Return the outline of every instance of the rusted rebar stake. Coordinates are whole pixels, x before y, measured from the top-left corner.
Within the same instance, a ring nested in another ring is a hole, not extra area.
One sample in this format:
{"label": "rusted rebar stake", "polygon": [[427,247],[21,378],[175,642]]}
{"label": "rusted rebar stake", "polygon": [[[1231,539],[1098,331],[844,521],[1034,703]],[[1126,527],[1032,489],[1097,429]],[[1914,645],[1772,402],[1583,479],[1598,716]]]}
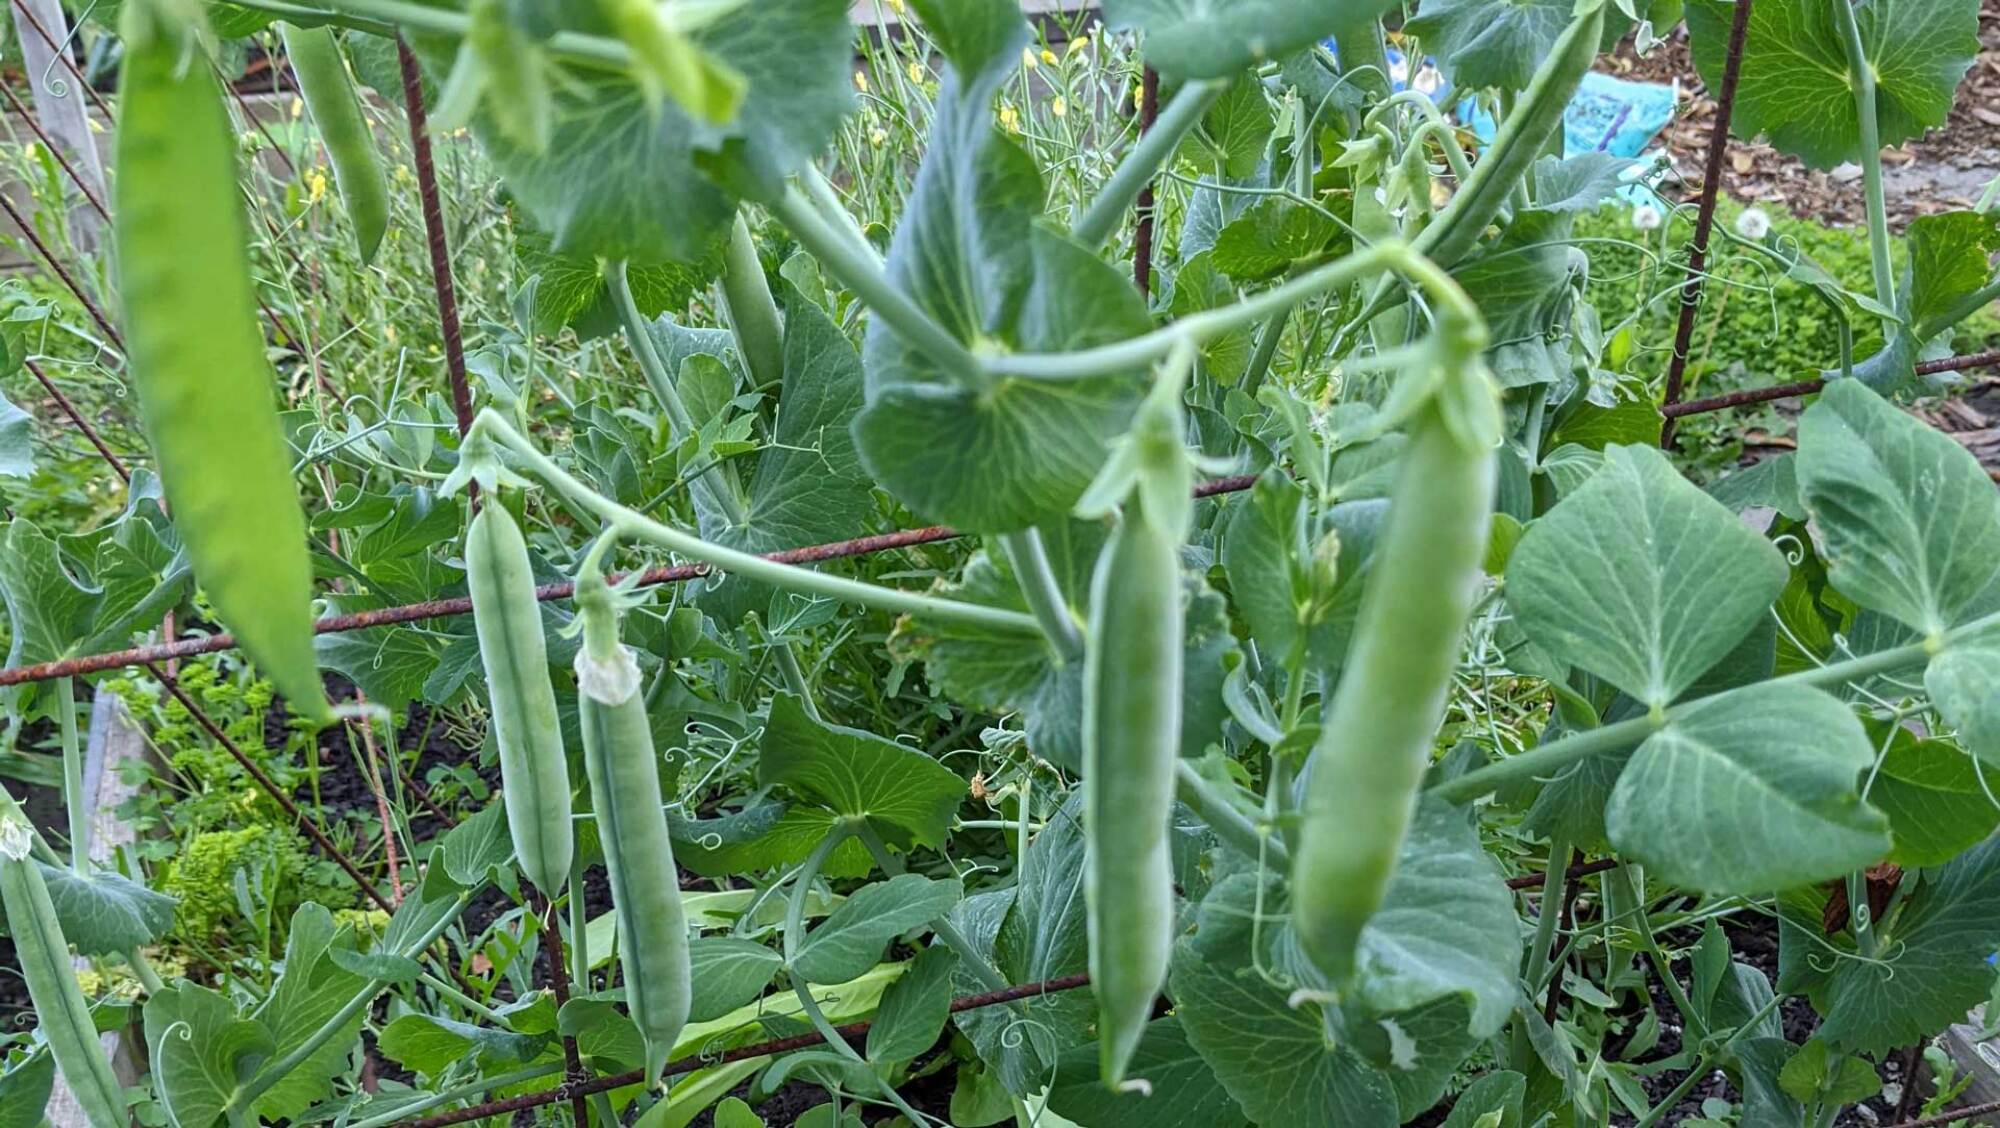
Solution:
{"label": "rusted rebar stake", "polygon": [[[1694,237],[1691,244],[1676,333],[1663,398],[1664,405],[1676,405],[1681,398],[1696,317],[1703,290],[1702,283],[1723,168],[1752,0],[1736,0],[1717,101],[1716,116],[1711,128]],[[1661,445],[1664,450],[1674,447],[1675,417],[1669,415],[1662,429]]]}

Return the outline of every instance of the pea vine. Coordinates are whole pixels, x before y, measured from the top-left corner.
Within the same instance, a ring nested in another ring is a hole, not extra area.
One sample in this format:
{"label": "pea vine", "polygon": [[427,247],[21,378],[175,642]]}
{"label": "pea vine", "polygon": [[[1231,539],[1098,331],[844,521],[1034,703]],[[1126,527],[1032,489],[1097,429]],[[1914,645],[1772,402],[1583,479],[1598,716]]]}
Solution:
{"label": "pea vine", "polygon": [[[845,1],[126,0],[118,6],[113,232],[120,330],[97,316],[151,456],[131,471],[36,367],[125,485],[114,522],[52,538],[18,515],[3,530],[8,736],[51,719],[65,822],[47,827],[0,787],[0,905],[36,1023],[0,1041],[0,1106],[41,1110],[59,1079],[86,1123],[442,1125],[523,1113],[570,1124],[764,1123],[750,1105],[790,1090],[827,1098],[787,1123],[1030,1124],[1829,1124],[1880,1087],[1875,1069],[1994,997],[2000,889],[2000,499],[1973,455],[1904,408],[1977,359],[1951,356],[1957,330],[2000,296],[2000,218],[1980,207],[1889,225],[1881,151],[1942,122],[1978,44],[1974,0],[1536,0],[1532,3],[1114,0],[1092,25],[1104,103],[1086,110],[1059,56],[1009,0],[884,0],[864,70]],[[266,928],[264,956],[202,971],[154,966],[177,911],[135,864],[96,861],[75,680],[139,664],[379,912],[308,903]],[[281,48],[334,182],[355,280],[391,273],[403,176],[418,180],[449,393],[278,406],[273,355],[323,356],[267,283],[220,69],[249,43]],[[1861,165],[1871,277],[1854,289],[1774,237],[1720,235],[1814,297],[1839,326],[1834,363],[1805,382],[1690,402],[1689,333],[1703,306],[1722,152],[1731,126],[1816,166]],[[1675,343],[1641,345],[1645,311],[1598,310],[1579,215],[1666,186],[1652,169],[1565,141],[1565,112],[1610,44],[1649,41],[1684,21],[1700,75],[1724,92],[1693,245],[1674,261]],[[160,664],[238,650],[310,741],[345,731],[380,811],[381,867],[319,821]],[[457,309],[452,241],[429,145],[464,130],[518,268],[510,309]],[[1674,420],[1776,394],[1807,394],[1794,451],[1699,485],[1675,462]],[[392,722],[418,704],[475,718],[492,770],[450,811],[407,775]],[[404,105],[420,168],[389,172],[363,87]],[[1466,104],[1393,88],[1387,44],[1435,62]],[[1051,120],[1091,114],[1087,144],[1062,163],[1018,116],[1040,102]],[[99,1033],[124,1031],[144,1049],[138,1085],[121,1082]],[[897,153],[853,122],[856,104],[914,137]],[[94,997],[73,957],[132,980],[123,996]],[[887,213],[856,215],[864,183],[889,183]],[[552,372],[557,343],[610,378]],[[1752,963],[1741,936],[1775,937],[1775,966]],[[1447,109],[1495,115],[1482,144]],[[1719,1071],[1731,1098],[1685,1105]]]}

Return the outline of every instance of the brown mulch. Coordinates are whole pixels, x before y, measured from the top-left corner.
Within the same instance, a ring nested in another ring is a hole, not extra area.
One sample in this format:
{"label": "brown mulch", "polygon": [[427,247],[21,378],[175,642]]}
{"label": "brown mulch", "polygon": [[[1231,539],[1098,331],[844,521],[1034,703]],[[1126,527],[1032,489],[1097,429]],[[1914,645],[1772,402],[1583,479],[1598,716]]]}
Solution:
{"label": "brown mulch", "polygon": [[[1898,228],[1917,216],[1970,207],[1987,182],[2000,173],[2000,0],[1983,0],[1980,21],[1981,52],[1961,84],[1945,125],[1884,154],[1884,177],[1890,222]],[[1860,168],[1851,165],[1829,170],[1813,170],[1764,142],[1732,138],[1722,186],[1737,202],[1782,206],[1794,214],[1835,226],[1859,224],[1865,212]],[[1697,193],[1717,103],[1692,64],[1684,27],[1641,59],[1628,39],[1599,67],[1620,77],[1666,84],[1681,83],[1680,111],[1664,132],[1666,145],[1683,179],[1683,191],[1690,197]]]}

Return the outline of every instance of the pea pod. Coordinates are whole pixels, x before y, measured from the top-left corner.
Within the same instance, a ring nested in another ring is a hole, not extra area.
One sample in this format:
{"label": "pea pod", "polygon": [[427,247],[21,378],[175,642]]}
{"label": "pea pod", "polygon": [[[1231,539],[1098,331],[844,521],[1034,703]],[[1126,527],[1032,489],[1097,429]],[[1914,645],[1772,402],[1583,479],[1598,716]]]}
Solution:
{"label": "pea pod", "polygon": [[258,325],[247,254],[247,227],[236,179],[236,145],[215,79],[184,20],[138,0],[123,6],[124,57],[118,128],[116,242],[130,372],[174,520],[198,579],[223,622],[295,712],[321,722],[330,718],[313,648],[307,532],[292,474],[291,458],[273,402],[277,384]]}
{"label": "pea pod", "polygon": [[1181,725],[1184,619],[1180,551],[1187,520],[1191,467],[1181,441],[1180,380],[1162,379],[1140,413],[1127,446],[1110,469],[1128,495],[1121,518],[1095,563],[1085,644],[1083,736],[1089,970],[1099,1009],[1100,1078],[1114,1088],[1127,1087],[1126,1074],[1168,972],[1173,940],[1174,902],[1169,835]]}
{"label": "pea pod", "polygon": [[1598,52],[1606,4],[1599,3],[1569,24],[1501,127],[1483,159],[1476,163],[1471,176],[1460,186],[1444,212],[1414,240],[1414,249],[1446,267],[1452,266],[1471,249],[1506,202],[1514,187],[1530,170],[1535,160],[1545,153],[1571,99]]}
{"label": "pea pod", "polygon": [[371,262],[387,230],[389,214],[388,185],[355,89],[332,31],[326,28],[302,28],[283,23],[282,32],[286,54],[307,107],[320,134],[357,239],[363,262]]}
{"label": "pea pod", "polygon": [[[1495,482],[1494,450],[1459,433],[1440,395],[1421,408],[1411,425],[1384,532],[1373,551],[1372,581],[1363,599],[1345,672],[1322,718],[1321,733],[1312,756],[1291,876],[1292,916],[1299,942],[1316,967],[1337,985],[1351,977],[1362,928],[1382,902],[1412,815],[1451,683],[1461,639],[1479,585]],[[1484,411],[1491,412],[1494,393],[1482,365],[1445,377],[1465,381],[1467,394],[1485,397]]]}
{"label": "pea pod", "polygon": [[512,839],[521,870],[544,894],[554,898],[569,878],[574,852],[568,769],[531,565],[525,541],[514,520],[497,498],[489,498],[471,524],[466,549],[466,566],[482,663],[489,691],[493,732],[502,770],[502,791]]}
{"label": "pea pod", "polygon": [[122,1090],[104,1053],[85,998],[70,963],[70,953],[41,871],[30,855],[32,830],[13,798],[0,788],[0,904],[14,942],[20,974],[25,980],[39,1025],[58,1068],[93,1128],[122,1128],[129,1124]]}
{"label": "pea pod", "polygon": [[639,673],[630,651],[619,642],[615,598],[597,570],[598,552],[591,553],[577,585],[576,603],[584,622],[584,644],[576,659],[584,754],[618,929],[618,950],[630,1014],[646,1045],[648,1083],[657,1081],[688,1016],[691,1003],[690,941],[663,804],[657,758],[639,684]]}

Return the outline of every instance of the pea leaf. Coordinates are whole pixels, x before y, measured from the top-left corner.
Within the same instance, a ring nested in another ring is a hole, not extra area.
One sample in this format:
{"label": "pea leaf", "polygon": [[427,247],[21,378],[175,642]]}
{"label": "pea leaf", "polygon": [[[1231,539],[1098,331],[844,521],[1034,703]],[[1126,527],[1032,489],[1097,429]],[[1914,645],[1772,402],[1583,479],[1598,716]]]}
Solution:
{"label": "pea leaf", "polygon": [[64,935],[82,954],[99,956],[135,950],[159,940],[172,925],[175,900],[113,871],[99,870],[85,877],[68,868],[38,863]]}
{"label": "pea leaf", "polygon": [[958,960],[950,948],[935,943],[924,948],[905,970],[904,974],[887,988],[867,1036],[867,1057],[872,1063],[883,1063],[913,1060],[936,1044],[947,1022],[953,990],[953,970]]}
{"label": "pea leaf", "polygon": [[1404,1012],[1442,998],[1463,999],[1470,1007],[1470,1032],[1479,1039],[1497,1032],[1514,1009],[1520,953],[1520,925],[1497,865],[1481,846],[1477,830],[1460,809],[1435,799],[1421,802],[1400,852],[1382,908],[1367,922],[1360,941],[1357,992],[1373,1012]]}
{"label": "pea leaf", "polygon": [[1210,257],[1216,267],[1237,281],[1256,281],[1277,277],[1300,265],[1309,265],[1326,253],[1341,233],[1337,222],[1321,208],[1303,205],[1286,198],[1272,197],[1255,202],[1244,214],[1224,227],[1217,237]]}
{"label": "pea leaf", "polygon": [[207,1126],[217,1122],[254,1070],[277,1050],[270,1032],[259,1022],[239,1018],[230,1002],[215,991],[183,980],[149,996],[142,1014],[155,1084],[173,1123]]}
{"label": "pea leaf", "polygon": [[783,786],[840,816],[861,817],[891,845],[904,850],[919,846],[942,847],[951,818],[966,791],[965,781],[922,752],[860,730],[822,724],[807,716],[798,699],[783,694],[774,698],[760,750],[759,783],[765,786]]}
{"label": "pea leaf", "polygon": [[1522,1107],[1526,1092],[1526,1079],[1522,1074],[1509,1070],[1501,1070],[1486,1074],[1473,1081],[1457,1098],[1441,1128],[1520,1128]]}
{"label": "pea leaf", "polygon": [[33,443],[33,417],[0,395],[0,476],[22,479],[30,478],[34,470]]}
{"label": "pea leaf", "polygon": [[[1741,137],[1764,135],[1777,147],[1819,169],[1862,158],[1857,105],[1847,80],[1848,64],[1839,22],[1830,4],[1785,1],[1751,9],[1732,128]],[[1855,10],[1865,56],[1876,77],[1877,118],[1880,144],[1892,147],[1944,122],[1955,89],[1979,50],[1977,4],[1961,0],[1861,0]],[[1687,0],[1686,13],[1694,62],[1703,81],[1718,88],[1734,11],[1728,0]]]}
{"label": "pea leaf", "polygon": [[1899,726],[1891,733],[1888,748],[1868,793],[1868,800],[1887,814],[1894,844],[1888,859],[1910,869],[1941,865],[1983,839],[2000,823],[2000,816],[1982,789],[1977,768],[1964,752],[1941,740],[1920,740]]}
{"label": "pea leaf", "polygon": [[1874,1054],[1914,1042],[1961,1019],[1965,1012],[1987,997],[1995,975],[1988,959],[2000,944],[2000,840],[1989,839],[1947,864],[1911,898],[1891,929],[1882,936],[1881,960],[1842,959],[1836,963],[1819,1008],[1825,1018],[1818,1034],[1838,1049]]}
{"label": "pea leaf", "polygon": [[[989,708],[1022,711],[1027,717],[1029,741],[1037,756],[1074,771],[1081,768],[1082,662],[1061,660],[1043,639],[912,616],[898,631],[898,638],[925,659],[927,676],[938,690],[965,702]],[[1196,756],[1219,734],[1226,712],[1222,695],[1225,657],[1234,646],[1222,598],[1197,579],[1189,576],[1184,646],[1182,752]],[[1087,620],[1090,574],[1104,534],[1101,526],[1081,521],[1065,521],[1040,528],[1060,589],[1080,622]],[[1023,611],[1027,606],[1005,555],[983,550],[969,561],[958,583],[946,589],[953,597]]]}
{"label": "pea leaf", "polygon": [[1942,716],[1955,727],[1959,741],[1981,762],[2000,767],[2000,639],[1989,639],[1951,647],[1931,660],[1925,675],[1925,685]]}
{"label": "pea leaf", "polygon": [[[601,266],[595,257],[557,252],[548,236],[527,225],[517,228],[515,254],[522,270],[533,278],[524,321],[531,332],[552,336],[573,325],[584,338],[615,331],[619,323],[617,311],[612,307]],[[628,267],[627,281],[640,314],[649,319],[682,309],[720,271],[723,246],[719,239],[685,262],[673,261]]]}
{"label": "pea leaf", "polygon": [[[330,949],[337,944],[352,949],[355,942],[350,928],[337,928],[330,913],[318,904],[306,904],[293,915],[286,944],[284,970],[266,998],[250,1016],[270,1035],[272,1056],[281,1057],[307,1044],[370,980],[341,967],[331,958]],[[323,1096],[331,1080],[345,1071],[364,1016],[356,1013],[344,1033],[331,1038],[275,1082],[255,1103],[259,1116],[293,1118]],[[394,953],[399,945],[385,933],[381,950]],[[405,901],[406,906],[415,906],[415,898]]]}
{"label": "pea leaf", "polygon": [[[1143,301],[1119,271],[1064,236],[1039,224],[1044,190],[1033,159],[996,129],[987,107],[1000,84],[1013,74],[1029,34],[1016,6],[1003,0],[975,0],[949,5],[923,0],[914,5],[951,60],[938,99],[928,146],[886,261],[891,281],[958,339],[975,348],[1059,351],[1105,344],[1145,332],[1153,326]],[[1142,373],[1063,384],[1006,378],[989,384],[969,373],[944,371],[879,319],[873,319],[864,344],[868,403],[854,424],[861,460],[876,481],[920,514],[975,532],[1005,532],[1064,517],[1090,482],[1137,405]]]}
{"label": "pea leaf", "polygon": [[1909,320],[1920,325],[1934,319],[1943,320],[1971,295],[1989,283],[1994,273],[1990,260],[1993,253],[2000,250],[2000,215],[1968,211],[1957,211],[1915,218],[1906,230],[1910,259],[1906,284]]}
{"label": "pea leaf", "polygon": [[1935,634],[1992,605],[1992,588],[2000,574],[2000,497],[1975,458],[1959,443],[1900,410],[1854,379],[1831,382],[1800,420],[1796,470],[1802,498],[1815,523],[1833,586],[1862,606],[1887,613],[1922,634]]}
{"label": "pea leaf", "polygon": [[1246,1123],[1241,1110],[1218,1079],[1213,1068],[1189,1043],[1179,1016],[1169,1016],[1149,1023],[1129,1065],[1129,1075],[1146,1079],[1151,1092],[1115,1091],[1101,1083],[1097,1046],[1092,1042],[1063,1053],[1048,1098],[1048,1108],[1071,1121],[1099,1128],[1236,1128]]}
{"label": "pea leaf", "polygon": [[891,939],[945,916],[964,895],[959,881],[937,881],[915,874],[903,874],[859,888],[804,938],[790,969],[809,982],[831,984],[847,982],[865,973],[881,958],[883,948]]}
{"label": "pea leaf", "polygon": [[[832,828],[836,815],[821,807],[776,801],[757,802],[737,812],[713,818],[689,820],[669,812],[669,824],[677,863],[692,872],[709,878],[798,864]],[[861,877],[872,871],[873,863],[862,843],[851,839],[835,849],[822,868],[829,877]]]}
{"label": "pea leaf", "polygon": [[[1087,970],[1088,957],[1083,885],[1084,846],[1080,792],[1074,792],[1032,839],[1020,864],[1016,886],[1000,894],[977,894],[954,916],[964,932],[977,933],[995,968],[1012,983],[1038,981]],[[1023,1002],[1018,1008],[983,1008],[958,1014],[956,1023],[1010,1091],[1029,1094],[1045,1085],[1062,1052],[1087,1042],[1096,1019],[1095,1001],[1083,992],[1051,994]],[[955,988],[963,994],[983,989],[961,965]]]}
{"label": "pea leaf", "polygon": [[1550,54],[1558,38],[1572,20],[1576,5],[1570,0],[1515,0],[1500,5],[1482,0],[1423,0],[1415,16],[1405,24],[1405,34],[1417,37],[1445,74],[1459,87],[1522,90],[1529,85],[1539,64]]}
{"label": "pea leaf", "polygon": [[486,881],[494,867],[506,865],[513,858],[513,849],[506,822],[504,804],[496,799],[474,815],[461,821],[439,840],[441,860],[452,880],[462,886],[470,887]]}
{"label": "pea leaf", "polygon": [[[775,429],[758,456],[747,489],[742,524],[730,523],[699,490],[695,495],[703,534],[716,542],[757,554],[865,534],[875,523],[875,507],[869,481],[856,453],[851,425],[864,400],[861,361],[846,337],[821,309],[787,289],[783,350],[784,374]],[[769,605],[772,588],[730,577],[702,595],[704,608],[726,622],[739,622],[746,612]]]}
{"label": "pea leaf", "polygon": [[43,1053],[25,1060],[0,1075],[0,1128],[38,1128],[44,1121],[43,1115],[53,1090],[55,1068],[53,1054]]}
{"label": "pea leaf", "polygon": [[1888,819],[1859,799],[1857,775],[1871,764],[1874,754],[1858,719],[1838,700],[1809,686],[1770,684],[1695,703],[1640,746],[1621,776],[1605,813],[1610,841],[1667,880],[1708,892],[1763,894],[1834,877],[1876,861],[1889,850]]}
{"label": "pea leaf", "polygon": [[1105,20],[1115,29],[1137,29],[1144,33],[1145,60],[1162,74],[1178,78],[1213,78],[1229,75],[1251,64],[1282,57],[1331,35],[1337,27],[1374,16],[1385,5],[1366,0],[1109,0],[1104,5]]}
{"label": "pea leaf", "polygon": [[431,1015],[413,1013],[400,1016],[383,1028],[376,1041],[381,1052],[407,1069],[431,1077],[441,1076],[450,1068],[471,1059],[483,1068],[498,1065],[518,1065],[531,1062],[553,1043],[553,1034],[522,1034],[491,1027],[478,1026]]}
{"label": "pea leaf", "polygon": [[1805,521],[1806,512],[1798,487],[1796,454],[1787,452],[1728,474],[1708,487],[1709,494],[1733,512],[1759,507],[1773,509],[1783,516],[1796,521]]}
{"label": "pea leaf", "polygon": [[[600,257],[645,264],[700,261],[733,219],[737,201],[705,171],[724,149],[756,163],[749,173],[760,184],[775,183],[819,152],[851,105],[852,30],[843,0],[762,0],[732,7],[727,14],[688,34],[696,47],[742,75],[748,87],[736,119],[720,126],[696,121],[670,100],[651,112],[640,87],[629,74],[577,67],[552,84],[553,122],[545,152],[519,144],[486,107],[473,119],[474,132],[515,196],[561,252],[589,259]],[[432,66],[446,69],[455,56],[456,40],[417,39]],[[583,5],[576,16],[565,11],[560,26],[571,31],[601,32],[593,7]]]}
{"label": "pea leaf", "polygon": [[[1386,500],[1337,503],[1316,519],[1301,488],[1281,470],[1262,474],[1245,501],[1234,504],[1222,547],[1222,561],[1236,605],[1262,652],[1285,663],[1303,641],[1315,665],[1337,668],[1343,658],[1369,572],[1373,545],[1387,511]],[[1312,559],[1316,544],[1327,535],[1337,538],[1336,575],[1320,616],[1314,621]]]}
{"label": "pea leaf", "polygon": [[702,1022],[717,1019],[753,1001],[761,995],[783,965],[783,957],[768,946],[740,937],[700,937],[690,944],[693,993],[689,1021]]}
{"label": "pea leaf", "polygon": [[1497,243],[1455,267],[1453,273],[1489,322],[1493,343],[1489,350],[1489,364],[1504,387],[1554,383],[1570,378],[1570,365],[1567,335],[1569,316],[1577,293],[1589,273],[1588,259],[1580,249],[1567,243],[1573,218],[1564,212],[1525,209],[1508,225]]}
{"label": "pea leaf", "polygon": [[1506,585],[1509,602],[1529,639],[1550,653],[1559,654],[1649,706],[1665,707],[1747,636],[1784,585],[1787,571],[1783,558],[1767,541],[1682,477],[1656,449],[1638,446],[1606,447],[1604,468],[1529,527],[1509,561]]}
{"label": "pea leaf", "polygon": [[1270,100],[1261,81],[1255,75],[1245,74],[1238,77],[1203,115],[1200,129],[1190,135],[1183,145],[1181,153],[1201,167],[1219,167],[1224,175],[1231,178],[1246,178],[1255,175],[1264,161],[1268,144],[1275,129],[1275,119]]}

